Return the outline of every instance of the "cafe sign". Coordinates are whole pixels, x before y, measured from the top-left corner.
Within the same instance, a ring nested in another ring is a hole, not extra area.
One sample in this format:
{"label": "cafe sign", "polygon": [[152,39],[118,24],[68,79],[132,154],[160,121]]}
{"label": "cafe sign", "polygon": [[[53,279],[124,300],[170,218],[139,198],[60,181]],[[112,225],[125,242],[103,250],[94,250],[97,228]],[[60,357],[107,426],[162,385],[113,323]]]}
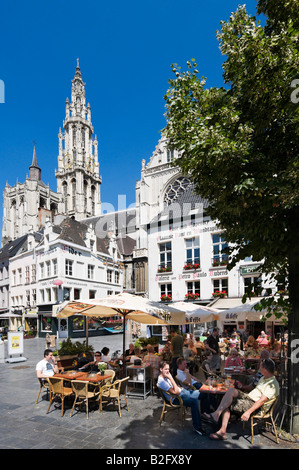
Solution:
{"label": "cafe sign", "polygon": [[252,266],[249,266],[241,267],[241,275],[255,274],[262,273],[262,270],[260,265],[256,265]]}

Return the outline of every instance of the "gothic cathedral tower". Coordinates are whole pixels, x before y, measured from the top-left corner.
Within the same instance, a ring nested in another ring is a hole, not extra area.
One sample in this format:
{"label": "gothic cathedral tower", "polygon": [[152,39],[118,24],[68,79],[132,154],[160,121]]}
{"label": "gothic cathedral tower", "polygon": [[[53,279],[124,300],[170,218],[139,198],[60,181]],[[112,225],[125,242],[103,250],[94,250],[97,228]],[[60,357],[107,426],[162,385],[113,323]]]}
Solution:
{"label": "gothic cathedral tower", "polygon": [[57,179],[57,191],[60,197],[58,212],[73,217],[78,220],[100,215],[101,211],[100,191],[101,179],[99,175],[98,144],[97,137],[93,137],[93,127],[91,121],[91,111],[89,102],[86,107],[85,90],[85,84],[82,79],[81,72],[79,65],[79,61],[77,58],[77,65],[74,78],[72,82],[71,104],[66,98],[66,115],[63,123],[64,133],[62,133],[60,127],[58,136],[59,140],[58,171],[54,172]]}

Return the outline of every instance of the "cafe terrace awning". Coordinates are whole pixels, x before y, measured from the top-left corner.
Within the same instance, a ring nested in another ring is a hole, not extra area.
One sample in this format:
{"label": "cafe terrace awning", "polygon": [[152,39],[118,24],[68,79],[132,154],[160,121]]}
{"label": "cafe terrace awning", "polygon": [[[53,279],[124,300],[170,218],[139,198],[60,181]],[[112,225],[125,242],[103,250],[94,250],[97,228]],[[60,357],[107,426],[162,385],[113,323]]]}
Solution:
{"label": "cafe terrace awning", "polygon": [[218,314],[220,311],[214,308],[187,302],[172,302],[172,307],[185,311],[185,324],[194,323],[204,323],[213,321],[218,319]]}
{"label": "cafe terrace awning", "polygon": [[[219,321],[243,321],[247,320],[252,321],[260,321],[269,311],[266,309],[259,311],[255,310],[254,306],[258,304],[263,297],[259,298],[255,297],[256,298],[248,299],[246,303],[242,304],[242,303],[236,307],[225,310],[219,313]],[[272,321],[278,320],[277,319],[274,314],[270,316],[272,317],[268,317],[267,320]]]}

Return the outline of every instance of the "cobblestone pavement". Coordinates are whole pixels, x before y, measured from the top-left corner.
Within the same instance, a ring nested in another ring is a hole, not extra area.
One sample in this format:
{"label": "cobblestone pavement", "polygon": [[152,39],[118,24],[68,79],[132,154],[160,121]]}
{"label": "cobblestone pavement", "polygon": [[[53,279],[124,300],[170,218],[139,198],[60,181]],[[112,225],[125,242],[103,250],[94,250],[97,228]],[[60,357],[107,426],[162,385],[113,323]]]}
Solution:
{"label": "cobblestone pavement", "polygon": [[[42,358],[46,340],[39,338],[24,340],[24,356],[28,359],[24,362],[12,363],[0,362],[0,449],[110,449],[114,450],[125,449],[135,450],[140,449],[156,450],[181,449],[248,449],[252,448],[277,449],[281,448],[298,449],[299,445],[282,441],[278,446],[271,433],[255,435],[253,447],[251,446],[249,424],[243,431],[241,422],[231,424],[228,429],[229,440],[216,442],[209,439],[208,435],[200,436],[193,431],[190,412],[188,413],[184,429],[180,429],[180,423],[176,412],[169,413],[164,423],[159,428],[159,419],[162,408],[161,399],[155,394],[144,400],[139,398],[129,398],[129,413],[124,407],[121,419],[117,411],[110,407],[105,408],[101,416],[97,407],[91,411],[87,421],[85,412],[76,412],[70,417],[71,403],[67,403],[65,413],[62,418],[60,410],[52,406],[49,414],[45,414],[49,403],[45,395],[41,394],[39,402],[35,404],[39,387],[35,372],[35,365]],[[108,345],[112,353],[116,349],[122,349],[122,335],[92,338],[89,340],[96,350]],[[206,425],[207,434],[214,431],[211,425]]]}

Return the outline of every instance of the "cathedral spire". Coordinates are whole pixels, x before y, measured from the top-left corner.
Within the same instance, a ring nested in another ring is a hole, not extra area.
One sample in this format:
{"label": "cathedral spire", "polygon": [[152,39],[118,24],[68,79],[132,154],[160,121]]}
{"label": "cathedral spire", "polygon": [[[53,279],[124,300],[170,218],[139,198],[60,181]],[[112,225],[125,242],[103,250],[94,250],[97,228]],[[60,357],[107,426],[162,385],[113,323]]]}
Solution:
{"label": "cathedral spire", "polygon": [[29,168],[29,179],[39,181],[41,180],[41,169],[39,168],[37,160],[35,143],[34,142],[33,156],[32,163],[30,167]]}

